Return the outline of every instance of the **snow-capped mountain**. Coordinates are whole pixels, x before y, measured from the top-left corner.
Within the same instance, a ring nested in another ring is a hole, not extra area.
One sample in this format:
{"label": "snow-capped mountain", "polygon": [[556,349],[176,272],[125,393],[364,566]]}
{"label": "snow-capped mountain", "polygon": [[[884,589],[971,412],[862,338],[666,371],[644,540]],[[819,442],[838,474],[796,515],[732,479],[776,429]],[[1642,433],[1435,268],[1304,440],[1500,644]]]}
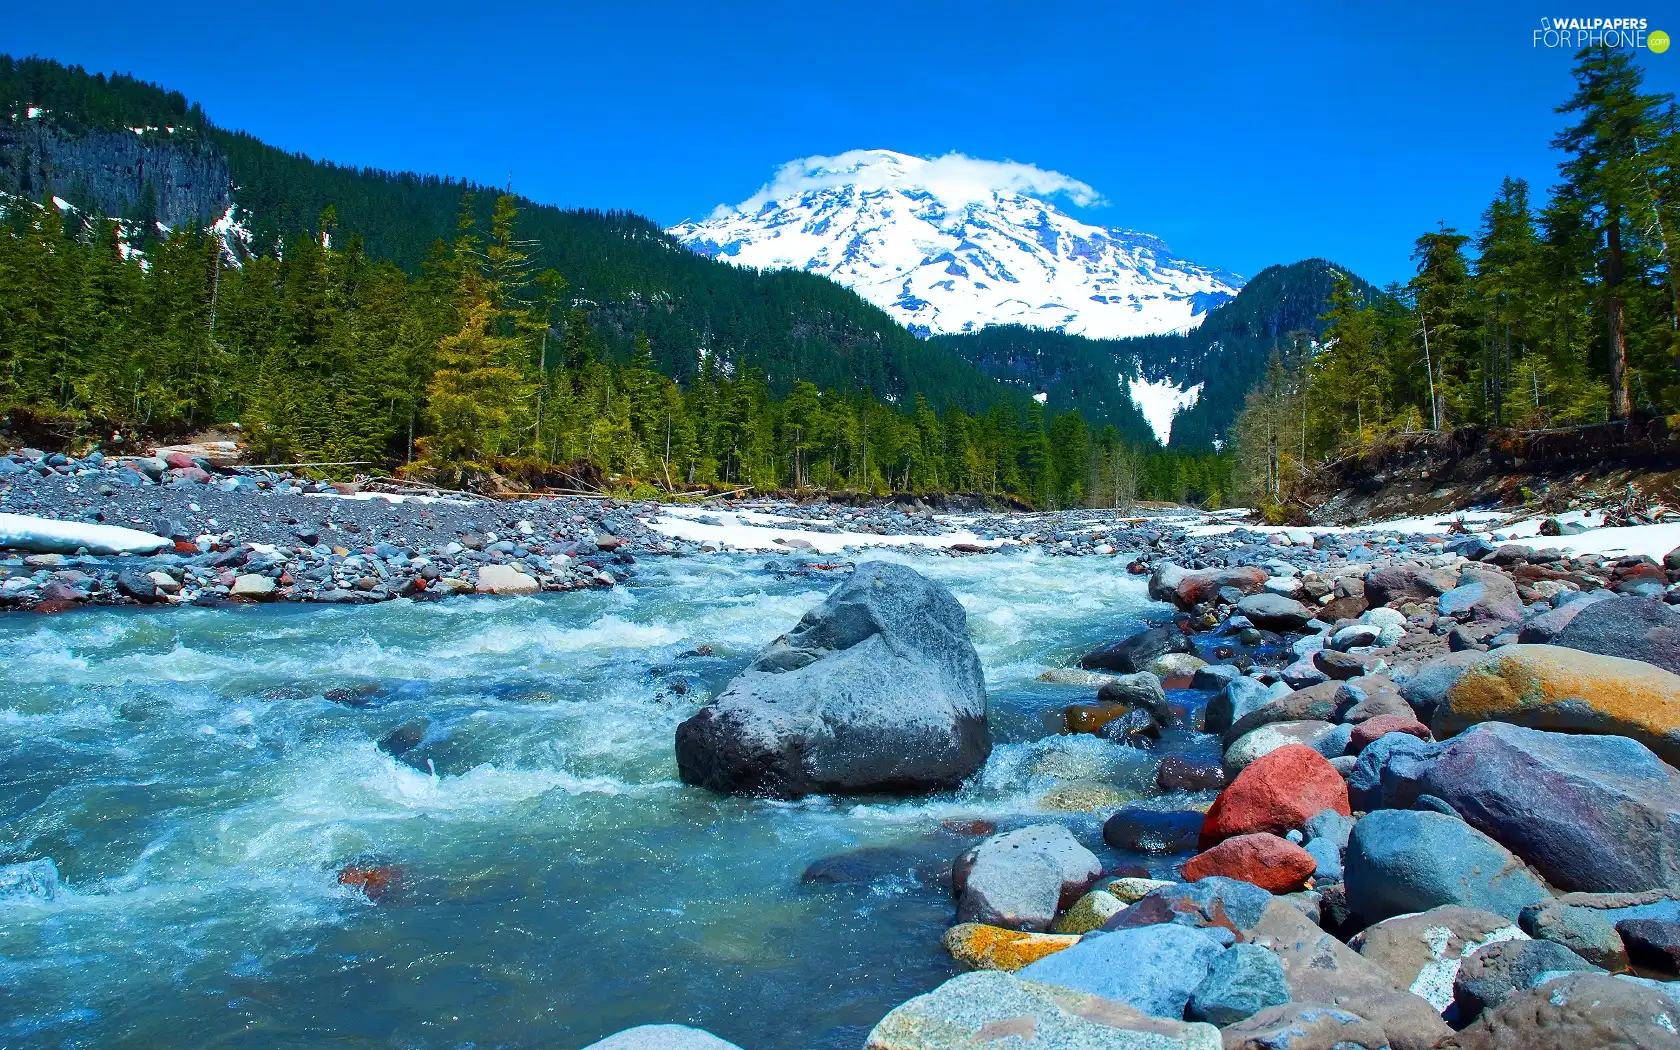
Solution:
{"label": "snow-capped mountain", "polygon": [[1208,311],[1233,297],[1243,284],[1241,276],[1174,257],[1161,239],[1145,234],[1090,225],[1059,211],[1047,198],[1062,195],[1081,205],[1098,201],[1095,191],[1074,179],[1027,165],[977,160],[955,154],[930,160],[885,150],[855,150],[833,157],[812,157],[783,166],[775,180],[739,206],[721,207],[705,221],[684,221],[668,231],[695,252],[759,269],[795,268],[821,274],[851,288],[919,334],[966,332],[991,325],[1019,324],[1100,339],[1194,328]]}

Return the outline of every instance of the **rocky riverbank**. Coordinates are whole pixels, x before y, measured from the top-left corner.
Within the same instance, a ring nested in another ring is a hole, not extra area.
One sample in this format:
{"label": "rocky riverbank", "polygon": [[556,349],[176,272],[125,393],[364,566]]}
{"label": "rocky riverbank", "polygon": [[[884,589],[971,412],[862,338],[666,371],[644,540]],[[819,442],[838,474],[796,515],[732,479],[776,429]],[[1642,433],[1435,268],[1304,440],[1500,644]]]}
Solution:
{"label": "rocky riverbank", "polygon": [[[1164,534],[1130,562],[1162,604],[1162,623],[1087,652],[1080,667],[1050,671],[1045,678],[1097,691],[1066,711],[1067,730],[1106,737],[1114,747],[1144,747],[1174,724],[1218,738],[1222,762],[1163,759],[1155,775],[1162,797],[1105,811],[1100,842],[1082,838],[1089,824],[1041,819],[998,830],[952,861],[953,924],[944,944],[968,972],[892,1010],[868,1035],[867,1050],[957,1050],[987,1045],[1085,1048],[1310,1048],[1680,1047],[1680,866],[1680,615],[1670,607],[1680,558],[1579,556],[1471,537],[1259,537],[1235,531],[1199,539]],[[666,1026],[621,1032],[591,1050],[729,1047],[702,1031]],[[1173,877],[1103,869],[1104,846],[1147,852]]]}

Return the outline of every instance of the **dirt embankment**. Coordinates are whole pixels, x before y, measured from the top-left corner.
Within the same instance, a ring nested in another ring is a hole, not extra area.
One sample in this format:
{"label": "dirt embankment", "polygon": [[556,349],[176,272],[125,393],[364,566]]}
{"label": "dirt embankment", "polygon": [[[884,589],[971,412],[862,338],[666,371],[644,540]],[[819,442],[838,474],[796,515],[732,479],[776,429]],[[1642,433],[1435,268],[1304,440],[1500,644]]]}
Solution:
{"label": "dirt embankment", "polygon": [[1552,514],[1579,507],[1626,506],[1631,484],[1635,505],[1648,513],[1656,506],[1680,507],[1680,436],[1660,417],[1555,430],[1527,431],[1466,428],[1449,432],[1397,435],[1317,470],[1300,496],[1314,524],[1348,524],[1421,514],[1438,514],[1473,509],[1527,509]]}

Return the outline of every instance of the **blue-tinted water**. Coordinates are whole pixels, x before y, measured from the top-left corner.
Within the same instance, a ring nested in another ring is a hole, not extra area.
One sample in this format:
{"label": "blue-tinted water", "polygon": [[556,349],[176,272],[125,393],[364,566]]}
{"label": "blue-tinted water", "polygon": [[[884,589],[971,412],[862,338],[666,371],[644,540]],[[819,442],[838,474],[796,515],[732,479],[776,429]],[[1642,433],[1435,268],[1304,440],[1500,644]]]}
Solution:
{"label": "blue-tinted water", "polygon": [[[51,857],[66,886],[56,899],[0,901],[0,1045],[80,1047],[542,1047],[569,1050],[629,1024],[674,1021],[704,1026],[752,1050],[855,1048],[886,1009],[954,973],[938,942],[954,911],[937,873],[969,840],[940,828],[943,819],[1031,814],[1054,785],[1075,778],[1129,794],[1146,790],[1156,757],[1091,738],[1045,737],[1044,714],[1090,693],[1031,681],[1040,671],[1132,626],[1148,606],[1141,587],[1116,561],[1025,557],[910,560],[960,595],[989,677],[998,749],[977,781],[956,794],[911,800],[810,800],[795,804],[718,797],[677,783],[671,741],[676,724],[833,586],[833,579],[778,577],[758,557],[643,561],[634,584],[611,592],[344,608],[125,610],[0,617],[0,863]],[[813,860],[867,845],[903,850],[862,885],[802,886],[799,875]],[[337,876],[347,864],[395,866],[398,881],[375,903]],[[375,746],[390,729],[424,715],[426,739],[401,762]]]}

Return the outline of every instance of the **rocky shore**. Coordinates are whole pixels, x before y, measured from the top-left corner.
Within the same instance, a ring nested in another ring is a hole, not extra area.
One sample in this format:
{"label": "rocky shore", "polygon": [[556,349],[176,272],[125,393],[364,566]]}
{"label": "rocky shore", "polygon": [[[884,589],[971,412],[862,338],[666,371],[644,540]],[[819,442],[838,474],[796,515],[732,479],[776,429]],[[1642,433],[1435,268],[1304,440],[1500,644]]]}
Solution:
{"label": "rocky shore", "polygon": [[[1024,820],[993,829],[952,862],[953,921],[944,945],[967,972],[895,1008],[868,1034],[867,1050],[967,1050],[980,1047],[1273,1050],[1680,1047],[1680,898],[1680,614],[1669,606],[1680,551],[1665,558],[1579,556],[1465,536],[1265,538],[1239,530],[1200,539],[1162,535],[1129,564],[1162,603],[1161,623],[1101,646],[1045,678],[1096,691],[1066,710],[1067,729],[1142,748],[1173,727],[1218,738],[1221,762],[1163,758],[1155,774],[1163,800],[1108,810],[1097,842],[1076,822]],[[841,593],[802,622],[797,666],[807,673],[846,659],[860,633],[824,647]],[[591,1050],[728,1047],[709,1034],[673,1025],[622,1031]],[[874,725],[913,708],[900,697],[880,711],[859,711],[849,692],[844,704],[818,700],[835,743],[846,740],[848,721]],[[1104,869],[1105,845],[1152,854],[1156,873]],[[894,619],[892,651],[915,650],[924,627]],[[767,648],[758,663],[771,671],[786,638]],[[735,727],[744,742],[764,737],[745,721]]]}

